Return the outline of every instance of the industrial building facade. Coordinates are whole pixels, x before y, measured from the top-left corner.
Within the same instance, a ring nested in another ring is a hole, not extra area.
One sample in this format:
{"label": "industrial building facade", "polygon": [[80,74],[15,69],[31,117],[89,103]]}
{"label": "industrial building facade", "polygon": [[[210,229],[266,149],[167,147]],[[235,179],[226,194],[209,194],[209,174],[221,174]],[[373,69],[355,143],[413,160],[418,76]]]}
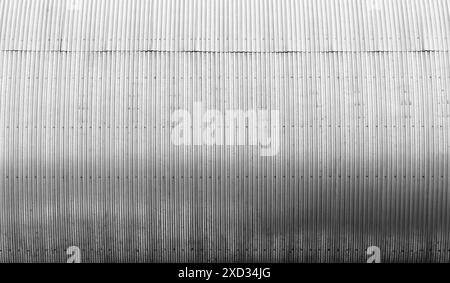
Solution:
{"label": "industrial building facade", "polygon": [[[79,248],[82,262],[367,262],[369,247],[379,247],[381,262],[448,262],[450,258],[450,55],[450,2],[443,0],[134,0],[0,0],[0,262],[67,262],[69,246]],[[220,132],[232,142],[204,141],[205,129],[231,110],[247,114],[241,125],[221,122],[213,135]],[[251,139],[266,131],[274,150],[266,154],[262,139],[252,145]],[[264,121],[256,114],[254,133],[249,113],[272,113],[277,119]],[[197,121],[201,131],[195,131],[195,114],[215,113],[210,121]],[[189,113],[190,122],[180,127],[181,119],[174,119],[174,113]],[[230,133],[240,127],[244,134],[241,144]],[[174,142],[176,127],[189,142]]]}

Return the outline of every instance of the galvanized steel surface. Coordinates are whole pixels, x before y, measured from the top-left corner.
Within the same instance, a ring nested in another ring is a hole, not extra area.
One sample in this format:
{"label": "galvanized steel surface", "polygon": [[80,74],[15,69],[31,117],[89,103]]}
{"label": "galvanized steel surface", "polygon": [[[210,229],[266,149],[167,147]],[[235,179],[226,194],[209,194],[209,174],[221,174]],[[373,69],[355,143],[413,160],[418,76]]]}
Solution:
{"label": "galvanized steel surface", "polygon": [[431,50],[448,51],[450,44],[450,3],[446,0],[262,0],[152,0],[20,0],[1,0],[0,5],[2,16],[0,23],[0,49],[5,50],[63,51],[174,51],[257,52],[319,51],[416,51]]}
{"label": "galvanized steel surface", "polygon": [[[0,8],[0,261],[65,261],[68,246],[80,246],[83,261],[158,262],[241,262],[366,261],[366,248],[373,245],[381,247],[383,261],[423,261],[448,262],[450,258],[449,128],[450,124],[450,64],[449,51],[450,13],[448,1],[78,1],[23,1],[1,0]],[[171,113],[178,109],[192,110],[195,101],[203,101],[209,109],[277,109],[281,116],[281,145],[279,155],[262,158],[258,148],[245,146],[229,147],[213,146],[179,147],[171,143]]]}

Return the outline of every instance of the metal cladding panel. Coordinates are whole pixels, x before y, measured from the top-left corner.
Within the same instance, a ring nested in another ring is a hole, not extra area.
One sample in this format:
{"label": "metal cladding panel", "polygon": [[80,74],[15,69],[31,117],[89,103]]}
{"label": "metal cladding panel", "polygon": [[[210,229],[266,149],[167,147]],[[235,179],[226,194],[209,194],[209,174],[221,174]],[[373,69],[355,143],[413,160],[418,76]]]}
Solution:
{"label": "metal cladding panel", "polygon": [[[1,107],[1,228],[0,257],[2,261],[64,261],[67,246],[80,246],[86,261],[363,261],[366,247],[376,244],[382,247],[384,261],[448,261],[450,219],[449,168],[449,120],[450,60],[448,53],[346,53],[304,54],[126,53],[45,53],[1,52],[1,58]],[[217,110],[263,108],[280,109],[282,125],[280,153],[273,157],[262,157],[258,148],[209,146],[178,147],[170,143],[171,130],[170,113],[181,108],[192,110],[193,101],[203,101],[208,108]]]}
{"label": "metal cladding panel", "polygon": [[[350,22],[340,30],[330,19],[352,18],[366,22],[364,2],[348,1],[183,1],[79,1],[67,11],[63,1],[0,1],[0,262],[67,261],[67,247],[79,246],[83,262],[304,262],[367,261],[366,248],[374,245],[380,247],[383,261],[415,261],[448,262],[450,258],[449,128],[450,124],[450,55],[447,49],[448,9],[446,1],[381,1],[384,13],[377,13],[381,30]],[[223,114],[228,109],[259,109],[278,110],[280,115],[279,152],[273,156],[262,156],[260,146],[175,146],[171,138],[176,125],[172,114],[181,109],[194,113],[196,101]],[[380,36],[372,45],[354,44],[342,39],[345,32],[360,40],[350,28],[374,32]],[[323,40],[307,41],[308,34],[322,36],[314,21],[336,28],[336,46]],[[277,29],[272,43],[252,45],[241,40],[247,34],[270,35]],[[234,40],[200,41],[220,31],[227,35],[228,28],[243,37]],[[400,20],[397,15],[410,15],[404,24],[386,24],[385,18]],[[419,31],[441,31],[433,39],[415,35]],[[225,15],[235,8],[241,21],[229,22]],[[397,28],[412,30],[406,37],[386,39],[398,32]],[[291,29],[278,22],[294,20],[303,28]],[[287,17],[279,11],[312,14],[308,17]],[[280,38],[288,30],[296,40],[287,43]],[[257,30],[256,25],[243,25],[243,19],[251,23],[266,21]],[[181,40],[185,34],[197,36],[191,43]]]}
{"label": "metal cladding panel", "polygon": [[450,44],[450,6],[447,0],[241,0],[133,0],[2,0],[0,4],[0,50],[67,51],[186,51],[235,52],[342,51],[418,51],[429,50],[448,51]]}

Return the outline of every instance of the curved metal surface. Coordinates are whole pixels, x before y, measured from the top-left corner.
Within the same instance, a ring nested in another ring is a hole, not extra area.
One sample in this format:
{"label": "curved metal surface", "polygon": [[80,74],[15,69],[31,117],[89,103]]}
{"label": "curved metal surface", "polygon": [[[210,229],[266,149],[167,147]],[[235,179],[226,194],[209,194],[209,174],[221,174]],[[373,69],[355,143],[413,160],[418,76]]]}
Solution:
{"label": "curved metal surface", "polygon": [[[123,1],[41,1],[0,0],[0,262],[67,261],[66,250],[71,246],[80,247],[82,262],[306,262],[367,261],[366,249],[370,246],[380,247],[382,261],[448,262],[450,257],[449,131],[450,103],[450,62],[449,53],[450,13],[448,1],[324,1]],[[279,150],[272,156],[262,156],[261,148],[249,146],[177,146],[170,140],[174,130],[173,112],[182,109],[195,114],[195,102],[202,102],[205,108],[219,111],[259,109],[278,110],[280,115]]]}

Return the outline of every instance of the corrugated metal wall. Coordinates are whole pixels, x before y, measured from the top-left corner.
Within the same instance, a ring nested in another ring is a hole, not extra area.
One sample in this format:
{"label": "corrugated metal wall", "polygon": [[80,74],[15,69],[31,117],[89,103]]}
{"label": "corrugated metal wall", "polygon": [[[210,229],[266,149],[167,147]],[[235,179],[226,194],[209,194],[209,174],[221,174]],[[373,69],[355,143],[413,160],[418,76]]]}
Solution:
{"label": "corrugated metal wall", "polygon": [[[83,261],[207,262],[264,261],[279,262],[366,261],[366,248],[373,245],[380,247],[383,261],[450,261],[449,129],[450,123],[450,4],[447,0],[345,1],[312,0],[294,1],[86,1],[0,0],[0,261],[65,261],[68,246],[80,246]],[[178,109],[193,110],[194,101],[203,101],[209,109],[273,109],[281,111],[280,153],[272,157],[262,157],[258,148],[245,146],[176,146],[171,143],[171,114]]]}

